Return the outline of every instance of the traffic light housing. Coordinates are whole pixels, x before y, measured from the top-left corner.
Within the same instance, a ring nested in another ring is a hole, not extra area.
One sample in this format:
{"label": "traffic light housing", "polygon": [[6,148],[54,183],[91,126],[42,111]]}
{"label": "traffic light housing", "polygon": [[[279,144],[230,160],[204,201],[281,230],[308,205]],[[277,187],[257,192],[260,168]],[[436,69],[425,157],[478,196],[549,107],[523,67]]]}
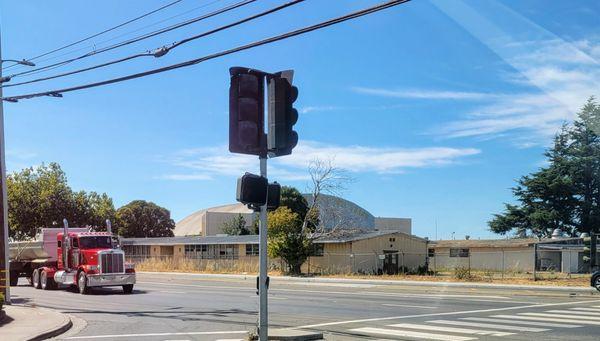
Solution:
{"label": "traffic light housing", "polygon": [[267,200],[268,181],[267,178],[257,175],[249,173],[245,173],[242,177],[238,178],[237,185],[236,200],[244,204],[255,206],[262,206],[266,204]]}
{"label": "traffic light housing", "polygon": [[268,184],[267,208],[269,210],[275,210],[280,206],[281,188],[280,184],[276,182]]}
{"label": "traffic light housing", "polygon": [[264,82],[265,74],[260,71],[239,67],[232,67],[230,71],[229,114],[229,152],[257,155],[265,158],[267,153],[266,146],[266,138],[264,130]]}
{"label": "traffic light housing", "polygon": [[298,112],[293,106],[294,101],[298,98],[298,88],[292,85],[292,71],[285,71],[268,77],[268,126],[269,130],[267,142],[267,147],[269,156],[273,157],[291,154],[293,148],[297,145],[298,139],[298,133],[292,129],[298,118]]}

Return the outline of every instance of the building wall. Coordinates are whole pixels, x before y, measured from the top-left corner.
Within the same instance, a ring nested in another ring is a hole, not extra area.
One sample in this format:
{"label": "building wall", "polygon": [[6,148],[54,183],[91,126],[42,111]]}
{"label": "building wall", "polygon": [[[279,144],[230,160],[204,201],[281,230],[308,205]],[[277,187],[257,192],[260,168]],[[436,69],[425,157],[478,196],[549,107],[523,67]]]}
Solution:
{"label": "building wall", "polygon": [[218,212],[212,212],[208,211],[205,216],[204,236],[210,236],[214,235],[223,234],[222,228],[222,224],[235,218],[240,214],[245,219],[247,228],[252,228],[252,224],[254,219],[254,213],[240,213]]}
{"label": "building wall", "polygon": [[411,235],[412,225],[412,220],[409,218],[397,218],[379,217],[375,217],[374,224],[375,222],[375,229],[383,231],[389,231],[388,230],[401,232],[407,234]]}
{"label": "building wall", "polygon": [[504,248],[469,248],[469,257],[450,257],[450,248],[435,248],[435,256],[429,258],[429,267],[431,271],[450,270],[460,267],[469,268],[473,270],[482,270],[520,272],[533,271],[533,249],[528,247]]}
{"label": "building wall", "polygon": [[323,256],[311,256],[303,266],[302,270],[306,272],[321,273],[376,273],[383,268],[383,261],[380,257],[387,252],[398,253],[398,267],[403,265],[408,269],[417,269],[418,267],[426,265],[427,247],[426,241],[402,233],[398,233],[351,242],[343,243],[324,243]]}

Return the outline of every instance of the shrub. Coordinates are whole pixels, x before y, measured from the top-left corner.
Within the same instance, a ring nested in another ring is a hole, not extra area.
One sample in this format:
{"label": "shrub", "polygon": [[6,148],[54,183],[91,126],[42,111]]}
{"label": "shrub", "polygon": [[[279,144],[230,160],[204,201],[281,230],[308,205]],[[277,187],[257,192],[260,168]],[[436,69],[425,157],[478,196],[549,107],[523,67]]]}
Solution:
{"label": "shrub", "polygon": [[471,276],[470,271],[468,268],[464,267],[456,267],[454,270],[454,278],[461,280],[467,280],[471,279]]}
{"label": "shrub", "polygon": [[0,310],[2,309],[4,301],[4,297],[2,293],[0,293]]}

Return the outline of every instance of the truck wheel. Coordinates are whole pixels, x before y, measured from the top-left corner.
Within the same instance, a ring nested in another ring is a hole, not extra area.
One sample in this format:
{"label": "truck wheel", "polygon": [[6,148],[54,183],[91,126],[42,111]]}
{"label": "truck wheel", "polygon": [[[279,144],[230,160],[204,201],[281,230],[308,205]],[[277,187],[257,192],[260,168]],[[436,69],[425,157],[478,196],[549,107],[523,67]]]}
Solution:
{"label": "truck wheel", "polygon": [[124,293],[127,294],[131,294],[133,290],[134,285],[132,284],[128,284],[130,285],[124,285],[122,286],[123,290]]}
{"label": "truck wheel", "polygon": [[84,294],[84,295],[89,293],[89,289],[87,286],[87,280],[86,275],[83,271],[79,273],[78,280],[78,287],[80,294]]}
{"label": "truck wheel", "polygon": [[55,288],[55,282],[53,278],[48,276],[46,271],[42,271],[40,277],[40,284],[42,289],[45,290],[50,290]]}
{"label": "truck wheel", "polygon": [[17,286],[18,283],[18,279],[19,273],[20,272],[12,270],[14,271],[10,271],[10,286]]}
{"label": "truck wheel", "polygon": [[39,269],[35,269],[32,274],[33,287],[37,289],[41,289],[40,278],[40,273]]}

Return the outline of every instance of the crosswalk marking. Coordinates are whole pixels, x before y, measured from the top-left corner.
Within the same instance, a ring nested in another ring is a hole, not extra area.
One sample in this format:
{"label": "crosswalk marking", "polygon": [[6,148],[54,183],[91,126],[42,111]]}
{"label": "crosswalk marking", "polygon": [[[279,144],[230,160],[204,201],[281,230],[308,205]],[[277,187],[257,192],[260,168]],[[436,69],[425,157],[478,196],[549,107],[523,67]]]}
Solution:
{"label": "crosswalk marking", "polygon": [[[520,331],[527,332],[538,332],[547,331],[548,329],[537,328],[517,326],[505,325],[497,325],[482,323],[448,320],[434,320],[426,322],[430,323],[443,324],[447,325],[464,326],[484,328],[492,328],[502,330]],[[505,322],[510,322],[509,320]]]}
{"label": "crosswalk marking", "polygon": [[492,317],[498,318],[511,319],[523,320],[542,321],[552,322],[567,323],[590,325],[600,325],[600,321],[587,321],[562,318],[541,317],[537,316],[507,315],[493,315]]}
{"label": "crosswalk marking", "polygon": [[403,337],[409,337],[428,340],[445,341],[463,341],[476,340],[476,338],[470,337],[459,336],[439,334],[419,332],[400,330],[387,329],[381,328],[365,327],[363,328],[351,329],[352,332],[372,334],[378,334],[394,336]]}
{"label": "crosswalk marking", "polygon": [[427,325],[421,324],[402,323],[398,324],[389,325],[389,327],[401,328],[426,330],[433,331],[437,331],[453,333],[475,334],[479,335],[502,336],[514,335],[514,333],[504,332],[492,330],[473,329],[465,328],[461,328],[438,326]]}
{"label": "crosswalk marking", "polygon": [[466,317],[468,318],[462,318],[462,320],[476,321],[496,323],[506,323],[524,325],[544,327],[565,328],[576,328],[583,327],[580,325],[566,324],[552,323],[540,322],[528,321],[508,320],[492,318]]}
{"label": "crosswalk marking", "polygon": [[591,308],[579,307],[575,307],[577,308],[572,308],[569,310],[585,311],[600,312],[600,308]]}
{"label": "crosswalk marking", "polygon": [[587,312],[581,311],[561,310],[550,310],[546,312],[548,312],[562,314],[573,314],[577,315],[573,317],[579,317],[579,315],[589,316],[592,317],[598,317],[596,318],[600,319],[600,312]]}
{"label": "crosswalk marking", "polygon": [[585,316],[581,316],[579,315],[575,316],[567,314],[554,313],[553,311],[548,311],[552,313],[538,313],[532,312],[522,313],[518,313],[520,314],[518,315],[547,317],[554,318],[578,319],[586,320],[599,321],[600,323],[600,317]]}

